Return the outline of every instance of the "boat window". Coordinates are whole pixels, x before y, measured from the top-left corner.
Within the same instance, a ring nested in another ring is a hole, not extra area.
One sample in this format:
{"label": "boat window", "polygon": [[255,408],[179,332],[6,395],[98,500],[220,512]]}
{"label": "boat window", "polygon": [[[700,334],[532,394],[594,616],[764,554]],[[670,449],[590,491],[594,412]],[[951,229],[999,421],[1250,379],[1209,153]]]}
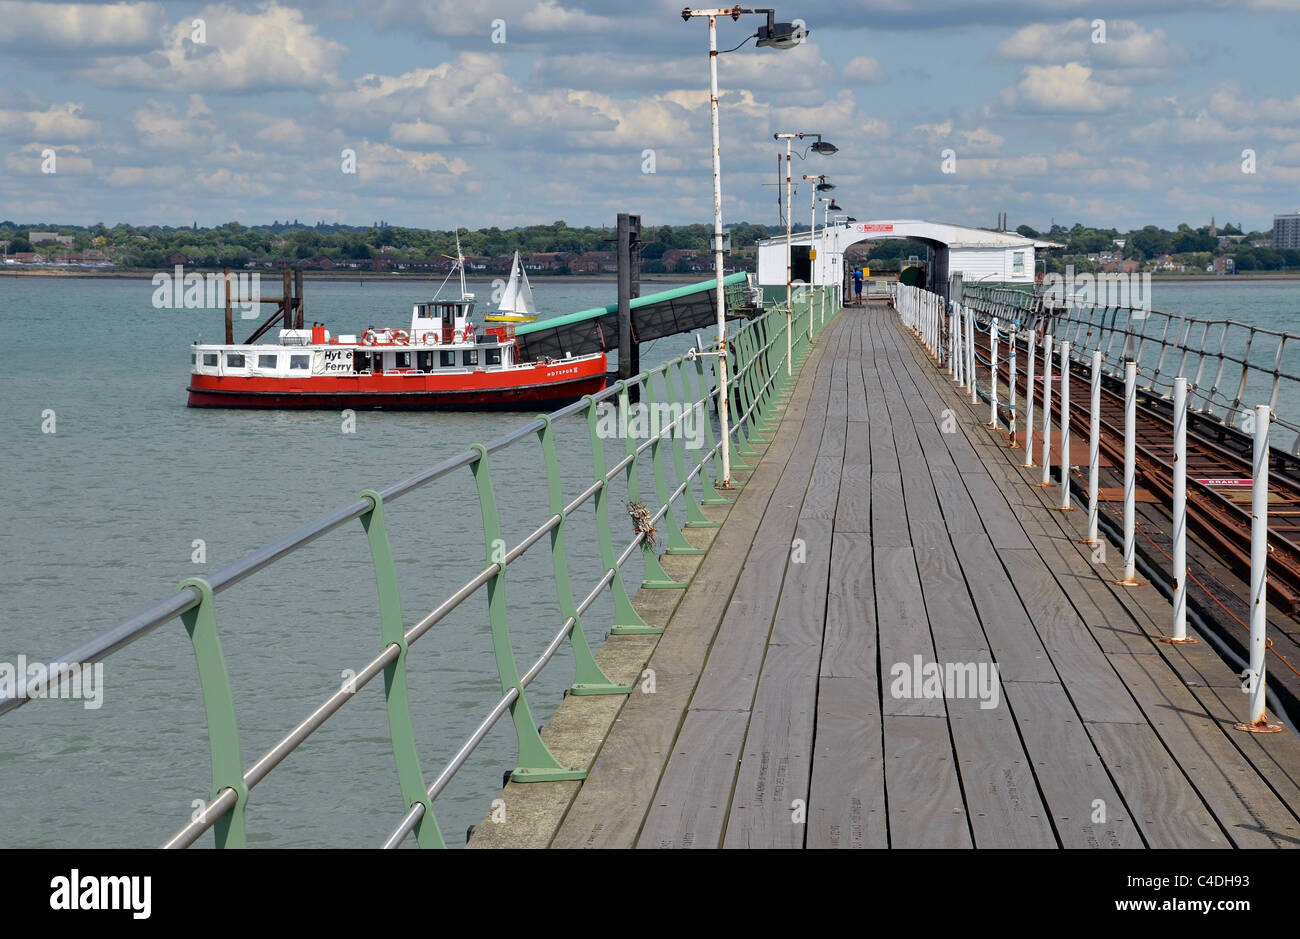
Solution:
{"label": "boat window", "polygon": [[290,369],[310,369],[310,356],[305,354],[301,355],[296,354],[291,356]]}
{"label": "boat window", "polygon": [[462,354],[462,360],[464,365],[469,366],[478,365],[478,349],[473,349],[471,350],[465,350]]}
{"label": "boat window", "polygon": [[407,368],[411,367],[411,353],[407,351],[395,353],[395,367],[400,368]]}
{"label": "boat window", "polygon": [[216,367],[218,364],[218,355],[214,353],[210,353],[208,354],[204,354],[203,359],[203,365],[206,367]]}
{"label": "boat window", "polygon": [[417,352],[417,368],[421,371],[430,371],[433,366],[433,352]]}
{"label": "boat window", "polygon": [[489,348],[485,350],[485,363],[488,365],[500,365],[502,360],[501,349],[499,348]]}
{"label": "boat window", "polygon": [[454,351],[447,351],[445,350],[440,352],[440,364],[444,367],[454,367],[456,363]]}
{"label": "boat window", "polygon": [[245,355],[237,353],[226,353],[226,363],[227,367],[240,368],[245,368]]}
{"label": "boat window", "polygon": [[274,354],[262,354],[258,356],[258,368],[264,368],[273,369],[277,367],[277,356]]}
{"label": "boat window", "polygon": [[368,371],[370,368],[370,353],[365,351],[357,350],[354,354],[354,371],[359,372]]}

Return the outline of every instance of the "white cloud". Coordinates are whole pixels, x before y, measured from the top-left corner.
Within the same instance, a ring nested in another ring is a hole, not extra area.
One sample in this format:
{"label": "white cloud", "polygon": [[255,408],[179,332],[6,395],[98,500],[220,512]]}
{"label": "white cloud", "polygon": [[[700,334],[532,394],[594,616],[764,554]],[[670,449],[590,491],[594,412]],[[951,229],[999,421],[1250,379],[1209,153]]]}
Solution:
{"label": "white cloud", "polygon": [[0,134],[8,137],[35,138],[47,142],[84,140],[98,134],[100,130],[100,122],[80,116],[84,105],[72,102],[51,105],[43,111],[35,110],[22,111],[18,110],[0,109]]}
{"label": "white cloud", "polygon": [[108,49],[136,49],[151,48],[157,44],[164,14],[161,4],[123,2],[110,4],[29,2],[25,0],[0,0],[0,48],[21,53],[59,50],[92,51]]}
{"label": "white cloud", "polygon": [[157,90],[218,92],[265,91],[297,88],[317,90],[337,86],[337,70],[348,50],[343,45],[319,35],[302,11],[269,3],[251,12],[223,3],[202,8],[194,14],[206,23],[206,42],[198,45],[191,40],[191,15],[170,28],[159,51],[144,57],[110,57],[97,60],[85,69],[89,77],[99,85]]}
{"label": "white cloud", "polygon": [[1002,104],[1010,109],[1028,112],[1057,113],[1101,113],[1128,106],[1132,99],[1129,89],[1103,84],[1092,80],[1092,70],[1078,63],[1071,62],[1063,65],[1039,66],[1034,65],[1026,66],[1017,85],[1003,90],[1001,97]]}
{"label": "white cloud", "polygon": [[366,12],[380,28],[416,27],[431,35],[440,36],[491,35],[493,20],[500,19],[505,22],[507,42],[513,29],[542,33],[587,33],[602,32],[616,27],[611,19],[559,4],[556,0],[494,0],[490,8],[460,0],[378,0],[367,5]]}
{"label": "white cloud", "polygon": [[888,78],[883,67],[880,62],[873,58],[864,56],[860,56],[852,58],[843,69],[843,78],[846,82],[857,85],[873,85],[886,83]]}

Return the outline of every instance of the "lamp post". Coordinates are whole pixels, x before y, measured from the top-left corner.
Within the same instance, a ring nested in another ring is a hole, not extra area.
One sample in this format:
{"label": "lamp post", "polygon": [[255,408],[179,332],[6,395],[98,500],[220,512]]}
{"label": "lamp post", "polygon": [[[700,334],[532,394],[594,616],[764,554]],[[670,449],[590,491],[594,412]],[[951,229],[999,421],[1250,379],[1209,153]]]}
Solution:
{"label": "lamp post", "polygon": [[817,141],[810,146],[810,151],[825,155],[834,154],[839,149],[831,143],[824,141],[821,134],[799,133],[776,133],[773,138],[786,140],[785,170],[786,196],[785,200],[786,244],[786,294],[785,309],[787,322],[786,326],[787,352],[786,361],[788,377],[792,374],[792,249],[791,245],[792,225],[791,203],[792,197],[792,179],[791,170],[792,140],[807,137],[816,137]]}
{"label": "lamp post", "polygon": [[[816,280],[815,271],[816,254],[815,241],[816,228],[815,219],[818,192],[834,190],[835,186],[830,183],[826,182],[826,174],[804,174],[803,179],[819,181],[812,187],[810,203],[810,281],[815,285]],[[810,302],[808,336],[810,344],[813,340],[813,321],[812,308]]]}
{"label": "lamp post", "polygon": [[727,380],[727,353],[723,256],[724,252],[721,185],[717,60],[718,54],[716,21],[718,16],[729,16],[737,22],[742,14],[765,13],[768,21],[753,35],[757,45],[781,49],[792,48],[808,36],[808,30],[790,23],[775,23],[772,9],[746,9],[738,5],[729,9],[684,9],[681,14],[684,22],[696,17],[707,17],[709,33],[710,105],[711,120],[714,218],[713,251],[715,260],[717,327],[717,375],[722,469],[720,487],[731,488],[730,476],[729,419]]}
{"label": "lamp post", "polygon": [[[823,235],[829,227],[829,215],[832,210],[839,211],[842,209],[835,203],[834,197],[820,197],[818,201],[824,203]],[[820,323],[824,325],[825,302],[825,285],[823,285],[823,291],[821,295],[820,314]]]}

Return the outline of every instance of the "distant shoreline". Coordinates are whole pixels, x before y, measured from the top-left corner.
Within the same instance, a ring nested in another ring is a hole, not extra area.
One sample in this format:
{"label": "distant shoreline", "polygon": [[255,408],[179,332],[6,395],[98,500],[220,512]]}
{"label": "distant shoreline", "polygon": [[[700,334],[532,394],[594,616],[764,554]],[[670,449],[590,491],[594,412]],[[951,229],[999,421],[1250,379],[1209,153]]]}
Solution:
{"label": "distant shoreline", "polygon": [[[20,270],[10,267],[0,267],[0,275],[22,277],[125,279],[138,279],[151,280],[156,273],[171,273],[171,269],[79,270],[51,268]],[[350,271],[344,272],[313,270],[304,270],[304,280],[360,281],[373,280],[409,280],[442,282],[446,272],[424,272]],[[583,282],[616,282],[617,274],[609,273],[552,274],[529,273],[530,282],[578,283]],[[642,274],[642,281],[678,281],[689,283],[712,279],[714,274],[708,272],[695,274],[664,273]],[[231,269],[231,275],[254,273],[261,273],[263,282],[280,281],[281,275],[279,271]],[[490,276],[467,274],[467,280],[473,282],[497,279],[506,280],[506,274]],[[222,270],[187,267],[185,273],[221,275]]]}
{"label": "distant shoreline", "polygon": [[[1253,282],[1300,281],[1300,271],[1275,272],[1256,272],[1232,274],[1190,273],[1180,274],[1150,273],[1154,283],[1224,284]],[[51,268],[17,270],[12,267],[0,267],[0,276],[49,278],[96,279],[137,279],[150,280],[159,271],[154,269],[78,270]],[[353,282],[410,280],[441,282],[446,273],[371,271],[367,272],[304,270],[304,280]],[[617,275],[612,273],[550,274],[538,273],[529,275],[530,282],[555,283],[616,282]],[[694,283],[712,279],[712,273],[702,272],[693,274],[664,273],[642,274],[642,281]],[[231,274],[261,273],[265,281],[279,281],[279,271],[250,271],[232,268]],[[187,273],[205,274],[221,274],[219,269],[187,268]],[[479,274],[468,276],[469,281],[480,282],[493,279],[504,279],[504,275],[489,278]],[[895,276],[895,271],[872,276],[872,280],[889,280]]]}

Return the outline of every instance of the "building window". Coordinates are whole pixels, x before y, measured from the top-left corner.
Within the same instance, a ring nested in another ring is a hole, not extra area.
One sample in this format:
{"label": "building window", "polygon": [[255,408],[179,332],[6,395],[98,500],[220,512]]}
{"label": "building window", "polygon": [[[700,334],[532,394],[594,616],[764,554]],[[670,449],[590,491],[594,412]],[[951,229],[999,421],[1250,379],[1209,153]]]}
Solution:
{"label": "building window", "polygon": [[456,363],[454,351],[444,351],[446,350],[440,352],[440,364],[444,367],[454,367]]}
{"label": "building window", "polygon": [[464,366],[476,366],[478,363],[478,349],[473,349],[471,350],[465,350],[462,354],[462,361]]}
{"label": "building window", "polygon": [[226,353],[226,366],[232,368],[245,368],[245,355],[237,353]]}
{"label": "building window", "polygon": [[501,349],[499,348],[489,348],[485,350],[485,365],[500,365],[502,360]]}
{"label": "building window", "polygon": [[1013,274],[1024,274],[1024,252],[1013,252]]}
{"label": "building window", "polygon": [[290,369],[300,369],[305,370],[310,368],[310,355],[291,354]]}
{"label": "building window", "polygon": [[210,353],[208,354],[204,354],[203,359],[203,365],[206,367],[217,367],[218,363],[218,355],[214,353]]}
{"label": "building window", "polygon": [[275,369],[277,366],[277,356],[274,354],[262,354],[258,356],[258,368]]}

